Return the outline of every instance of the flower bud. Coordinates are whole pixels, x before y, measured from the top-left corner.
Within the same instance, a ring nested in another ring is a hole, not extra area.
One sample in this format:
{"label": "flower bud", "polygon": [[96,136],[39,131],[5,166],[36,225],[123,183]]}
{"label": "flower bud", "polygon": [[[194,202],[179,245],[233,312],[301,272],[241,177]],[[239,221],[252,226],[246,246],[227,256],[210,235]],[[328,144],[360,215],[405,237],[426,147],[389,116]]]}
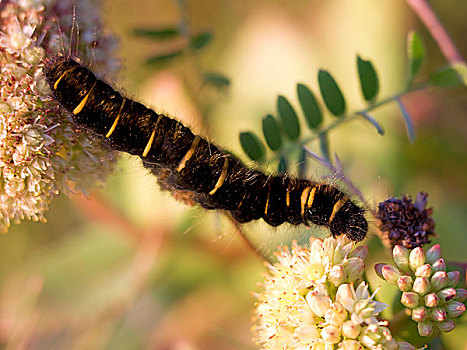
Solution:
{"label": "flower bud", "polygon": [[446,320],[447,316],[446,314],[446,310],[442,308],[434,308],[433,310],[432,308],[430,315],[433,320],[439,322]]}
{"label": "flower bud", "polygon": [[382,268],[387,264],[381,263],[377,263],[379,264],[375,264],[374,268],[376,273],[380,278],[384,279],[384,277],[382,273]]}
{"label": "flower bud", "polygon": [[447,280],[448,278],[447,285],[449,287],[456,287],[460,280],[460,272],[458,271],[452,271],[447,273]]}
{"label": "flower bud", "polygon": [[443,320],[443,321],[435,323],[438,329],[443,332],[449,332],[455,328],[455,324],[453,320],[449,319],[448,319]]}
{"label": "flower bud", "polygon": [[340,338],[340,330],[338,327],[331,325],[327,325],[329,326],[324,327],[321,332],[321,336],[324,341],[329,344],[335,344],[339,342]]}
{"label": "flower bud", "polygon": [[309,325],[305,326],[300,326],[295,329],[294,334],[296,334],[299,338],[301,340],[305,342],[312,342],[314,338],[315,339],[319,338],[320,334],[318,329],[316,326],[312,325]]}
{"label": "flower bud", "polygon": [[339,327],[347,318],[347,312],[343,306],[339,303],[332,303],[330,307],[326,312],[325,317],[325,319],[328,324],[334,325]]}
{"label": "flower bud", "polygon": [[425,321],[417,324],[418,332],[420,336],[429,336],[433,333],[434,327],[433,323],[430,321]]}
{"label": "flower bud", "polygon": [[436,244],[429,248],[426,253],[426,261],[430,264],[432,264],[438,260],[441,256],[441,249],[439,244]]}
{"label": "flower bud", "polygon": [[454,288],[450,287],[451,288],[446,288],[438,292],[437,294],[442,302],[447,302],[453,299],[456,295],[456,291]]}
{"label": "flower bud", "polygon": [[403,292],[401,298],[401,304],[408,308],[414,308],[418,306],[419,306],[420,298],[419,294],[412,292]]}
{"label": "flower bud", "polygon": [[414,282],[413,287],[413,291],[423,296],[424,295],[431,291],[431,285],[427,277],[417,277]]}
{"label": "flower bud", "polygon": [[428,308],[433,308],[437,306],[440,300],[440,299],[436,293],[433,292],[426,295],[425,294],[424,300],[425,306],[430,307]]}
{"label": "flower bud", "polygon": [[443,258],[441,258],[436,261],[436,262],[432,264],[432,273],[434,273],[438,271],[446,271],[446,264]]}
{"label": "flower bud", "polygon": [[334,265],[331,269],[328,274],[328,280],[336,287],[340,285],[346,281],[347,277],[347,276],[342,265]]}
{"label": "flower bud", "polygon": [[347,277],[348,282],[350,283],[354,282],[362,276],[365,268],[365,264],[363,259],[356,257],[357,258],[352,258],[348,260],[347,264],[344,267]]}
{"label": "flower bud", "polygon": [[431,277],[432,269],[431,265],[428,264],[424,264],[416,269],[415,274],[416,277],[424,277],[428,278]]}
{"label": "flower bud", "polygon": [[413,280],[411,276],[409,276],[403,275],[398,278],[397,283],[398,288],[402,291],[405,292],[412,290],[413,284]]}
{"label": "flower bud", "polygon": [[[340,342],[338,346],[338,350],[364,350],[364,349],[360,342],[353,340],[348,339]],[[312,348],[315,349],[315,347]]]}
{"label": "flower bud", "polygon": [[329,297],[322,295],[312,293],[314,292],[309,292],[306,297],[306,300],[309,306],[313,313],[319,317],[324,317],[324,316],[326,312],[329,308],[331,303],[331,301]]}
{"label": "flower bud", "polygon": [[396,284],[397,280],[401,275],[400,271],[398,269],[391,265],[386,265],[382,267],[382,274],[384,279],[388,282],[392,284]]}
{"label": "flower bud", "polygon": [[412,310],[412,314],[411,316],[413,320],[417,322],[421,322],[426,320],[428,316],[428,313],[425,307],[417,307]]}
{"label": "flower bud", "polygon": [[467,298],[467,290],[462,288],[457,288],[456,291],[456,295],[455,300],[462,302]]}
{"label": "flower bud", "polygon": [[443,271],[438,271],[434,273],[431,279],[431,283],[433,290],[437,291],[440,290],[446,286],[447,282],[447,273]]}
{"label": "flower bud", "polygon": [[410,252],[409,257],[409,262],[410,268],[414,271],[419,267],[425,263],[425,254],[424,250],[420,247],[417,247]]}
{"label": "flower bud", "polygon": [[357,257],[359,257],[365,261],[369,254],[369,249],[367,245],[361,245],[356,247],[349,253],[348,258]]}
{"label": "flower bud", "polygon": [[360,325],[348,320],[343,323],[342,328],[342,333],[344,337],[352,339],[356,339],[360,333],[361,329]]}
{"label": "flower bud", "polygon": [[456,301],[452,301],[448,303],[446,307],[447,316],[451,318],[453,318],[457,317],[461,315],[465,312],[466,308],[466,307],[463,303]]}
{"label": "flower bud", "polygon": [[410,271],[409,264],[409,250],[403,246],[401,245],[396,245],[393,250],[393,259],[397,266],[401,271],[408,272]]}

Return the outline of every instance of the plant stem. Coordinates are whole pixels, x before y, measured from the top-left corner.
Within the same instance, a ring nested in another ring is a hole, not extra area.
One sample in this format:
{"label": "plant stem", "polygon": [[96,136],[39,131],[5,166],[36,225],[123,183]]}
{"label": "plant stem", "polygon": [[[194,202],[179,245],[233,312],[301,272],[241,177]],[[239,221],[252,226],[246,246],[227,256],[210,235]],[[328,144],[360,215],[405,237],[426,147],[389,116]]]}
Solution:
{"label": "plant stem", "polygon": [[444,27],[426,0],[407,0],[408,4],[424,24],[439,47],[444,57],[452,65],[459,63],[466,63]]}

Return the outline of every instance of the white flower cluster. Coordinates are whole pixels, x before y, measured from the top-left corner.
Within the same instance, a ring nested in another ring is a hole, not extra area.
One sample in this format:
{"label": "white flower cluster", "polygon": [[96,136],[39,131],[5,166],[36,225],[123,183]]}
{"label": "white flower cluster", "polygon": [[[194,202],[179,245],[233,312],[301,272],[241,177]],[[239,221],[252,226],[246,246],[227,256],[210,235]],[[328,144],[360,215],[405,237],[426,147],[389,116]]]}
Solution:
{"label": "white flower cluster", "polygon": [[291,252],[287,247],[277,253],[277,263],[268,266],[269,273],[265,273],[264,291],[257,294],[256,323],[254,330],[256,343],[263,349],[334,350],[387,349],[415,349],[412,345],[394,340],[389,330],[376,318],[387,305],[374,300],[374,295],[369,295],[367,283],[361,280],[365,267],[364,260],[368,254],[367,246],[356,247],[344,236],[337,238],[330,237],[323,240],[311,238],[309,250],[294,245]]}
{"label": "white flower cluster", "polygon": [[[34,220],[44,220],[44,213],[48,208],[51,200],[61,192],[82,191],[94,186],[103,180],[110,171],[113,161],[108,152],[91,141],[88,136],[77,131],[68,117],[49,96],[49,89],[42,74],[43,60],[63,52],[65,48],[71,47],[70,40],[73,24],[74,0],[11,0],[3,3],[0,12],[1,29],[0,34],[0,231],[7,231],[11,221],[18,222],[23,219]],[[98,4],[86,0],[75,3],[80,28],[78,53],[82,55],[89,51],[93,61],[104,71],[111,74],[117,66],[116,61],[112,56],[115,41],[110,35],[96,33],[103,33]]]}
{"label": "white flower cluster", "polygon": [[375,268],[378,275],[389,283],[396,285],[402,293],[401,298],[401,304],[405,306],[410,314],[413,321],[417,322],[418,331],[421,336],[431,336],[436,329],[442,332],[451,332],[455,327],[454,320],[465,312],[466,308],[464,302],[467,297],[467,290],[458,286],[460,279],[460,271],[454,271],[446,272],[446,264],[441,255],[441,245],[435,244],[426,251],[420,247],[410,250],[400,245],[396,245],[393,250],[393,258],[396,266],[388,264],[377,264]]}

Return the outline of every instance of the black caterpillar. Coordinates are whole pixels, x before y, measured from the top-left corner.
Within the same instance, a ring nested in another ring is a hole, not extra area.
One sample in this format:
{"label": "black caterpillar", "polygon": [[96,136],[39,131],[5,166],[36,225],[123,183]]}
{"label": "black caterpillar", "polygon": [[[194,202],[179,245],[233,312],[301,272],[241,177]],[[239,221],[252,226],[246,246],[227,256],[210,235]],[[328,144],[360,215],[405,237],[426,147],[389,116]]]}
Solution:
{"label": "black caterpillar", "polygon": [[207,209],[219,209],[228,211],[236,221],[243,223],[262,218],[270,225],[277,226],[285,222],[295,225],[311,223],[327,227],[333,235],[345,234],[350,240],[359,241],[365,238],[368,228],[363,209],[352,202],[348,196],[333,186],[285,176],[271,176],[247,167],[238,159],[192,132],[180,122],[155,112],[139,103],[123,97],[109,85],[97,79],[92,72],[72,59],[59,56],[48,60],[45,65],[45,74],[56,100],[70,112],[78,125],[108,139],[111,148],[139,156],[143,161],[144,166],[163,179],[164,184],[172,190],[187,194],[191,199]]}

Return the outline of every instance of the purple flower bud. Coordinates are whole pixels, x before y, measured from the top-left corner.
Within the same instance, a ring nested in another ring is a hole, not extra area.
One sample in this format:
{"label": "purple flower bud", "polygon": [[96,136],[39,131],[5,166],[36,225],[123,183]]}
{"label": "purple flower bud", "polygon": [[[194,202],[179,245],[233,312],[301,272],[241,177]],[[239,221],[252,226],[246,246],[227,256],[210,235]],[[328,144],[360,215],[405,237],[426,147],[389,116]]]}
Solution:
{"label": "purple flower bud", "polygon": [[432,319],[435,321],[439,322],[443,321],[447,319],[446,310],[442,308],[436,308],[432,309],[430,314]]}
{"label": "purple flower bud", "polygon": [[359,257],[364,260],[368,257],[369,253],[369,250],[367,245],[361,245],[356,247],[349,253],[348,258],[357,257]]}
{"label": "purple flower bud", "polygon": [[429,264],[432,264],[438,260],[441,256],[441,249],[439,244],[435,244],[437,245],[434,245],[428,249],[426,255],[426,259]]}
{"label": "purple flower bud", "polygon": [[383,278],[387,281],[392,284],[396,284],[397,280],[401,275],[400,271],[395,267],[391,265],[386,265],[382,267],[382,272]]}
{"label": "purple flower bud", "polygon": [[430,307],[428,308],[433,308],[437,306],[440,300],[440,299],[436,293],[432,292],[424,296],[424,300],[425,306]]}
{"label": "purple flower bud", "polygon": [[416,277],[424,277],[428,278],[431,277],[432,269],[431,265],[428,264],[424,264],[416,269],[415,274]]}
{"label": "purple flower bud", "polygon": [[454,288],[450,287],[442,290],[437,293],[441,301],[446,302],[447,302],[455,298],[456,296],[456,291]]}
{"label": "purple flower bud", "polygon": [[425,321],[427,319],[428,315],[427,309],[424,307],[417,307],[412,310],[412,314],[411,316],[414,321],[419,322]]}
{"label": "purple flower bud", "polygon": [[448,317],[453,318],[457,317],[461,315],[465,312],[466,308],[466,307],[463,303],[456,301],[451,301],[447,304],[446,309]]}
{"label": "purple flower bud", "polygon": [[393,250],[393,259],[397,266],[401,271],[408,272],[410,271],[409,264],[409,250],[403,246],[401,245],[396,245]]}
{"label": "purple flower bud", "polygon": [[448,332],[452,331],[455,327],[455,325],[454,321],[448,318],[442,321],[435,323],[438,329],[443,332]]}
{"label": "purple flower bud", "polygon": [[430,321],[425,321],[417,324],[418,332],[420,336],[429,336],[433,333],[434,327],[433,323]]}
{"label": "purple flower bud", "polygon": [[408,308],[414,308],[418,306],[419,306],[420,301],[420,297],[419,294],[412,292],[403,292],[401,298],[401,304]]}
{"label": "purple flower bud", "polygon": [[381,263],[377,263],[379,264],[375,264],[374,268],[376,273],[380,278],[384,279],[382,272],[382,268],[387,264]]}
{"label": "purple flower bud", "polygon": [[448,272],[447,275],[448,280],[447,282],[447,286],[452,287],[456,287],[460,280],[460,272],[458,271],[450,271],[452,272]]}
{"label": "purple flower bud", "polygon": [[433,273],[439,271],[446,271],[446,266],[445,262],[443,258],[441,258],[432,264],[432,271]]}
{"label": "purple flower bud", "polygon": [[467,290],[462,288],[457,288],[456,291],[456,295],[455,300],[462,302],[467,298]]}
{"label": "purple flower bud", "polygon": [[414,282],[413,287],[413,291],[423,296],[424,295],[431,291],[431,285],[427,277],[417,277]]}
{"label": "purple flower bud", "polygon": [[413,280],[411,276],[409,276],[403,275],[398,278],[397,283],[398,288],[402,291],[405,292],[412,290],[413,284]]}
{"label": "purple flower bud", "polygon": [[447,282],[447,273],[443,271],[438,271],[434,273],[431,279],[431,283],[433,290],[437,291],[440,290],[446,286]]}
{"label": "purple flower bud", "polygon": [[426,259],[424,250],[420,247],[417,247],[410,252],[409,257],[409,262],[410,268],[414,271],[419,267],[425,263],[425,259]]}

